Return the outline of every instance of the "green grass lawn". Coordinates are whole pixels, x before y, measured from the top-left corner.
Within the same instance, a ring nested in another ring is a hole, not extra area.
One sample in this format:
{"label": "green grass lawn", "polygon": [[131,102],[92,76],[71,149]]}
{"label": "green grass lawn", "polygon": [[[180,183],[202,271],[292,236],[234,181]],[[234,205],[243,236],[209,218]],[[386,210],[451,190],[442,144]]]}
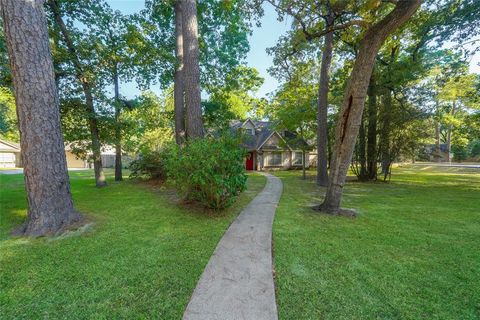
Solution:
{"label": "green grass lawn", "polygon": [[299,172],[278,172],[284,183],[284,194],[279,205],[274,224],[274,250],[276,274],[277,298],[280,319],[480,319],[480,171],[452,168],[407,167],[394,169],[391,183],[367,183],[349,182],[345,188],[344,207],[357,208],[360,214],[355,219],[317,214],[309,208],[320,202],[324,191],[315,186],[313,179],[302,181]]}
{"label": "green grass lawn", "polygon": [[94,222],[93,227],[82,235],[53,239],[42,238],[38,239],[10,238],[9,231],[25,219],[26,202],[22,175],[0,175],[0,220],[0,319],[36,319],[40,318],[61,319],[140,319],[144,318],[167,319],[180,319],[192,292],[217,243],[231,222],[245,205],[263,188],[266,179],[262,176],[249,175],[248,190],[241,195],[233,208],[221,214],[206,214],[195,208],[177,205],[172,190],[127,181],[119,183],[111,182],[107,188],[100,189],[94,188],[93,171],[70,172],[73,196],[77,208]]}

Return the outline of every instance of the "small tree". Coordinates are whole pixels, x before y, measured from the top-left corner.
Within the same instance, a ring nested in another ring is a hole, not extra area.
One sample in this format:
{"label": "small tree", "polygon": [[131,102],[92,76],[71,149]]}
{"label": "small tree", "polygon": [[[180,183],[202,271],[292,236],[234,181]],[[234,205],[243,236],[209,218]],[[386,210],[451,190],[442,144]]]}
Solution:
{"label": "small tree", "polygon": [[271,107],[271,113],[274,119],[279,120],[278,129],[287,129],[295,133],[296,137],[285,137],[289,145],[293,146],[302,151],[302,177],[306,180],[306,153],[310,148],[306,141],[314,139],[316,130],[316,99],[315,76],[316,69],[307,64],[302,64],[300,62],[292,72],[288,82],[283,85],[276,94],[274,102]]}
{"label": "small tree", "polygon": [[68,59],[74,67],[74,74],[83,91],[85,101],[84,105],[90,131],[91,145],[94,166],[96,186],[101,187],[106,186],[107,184],[102,164],[101,153],[101,147],[99,127],[98,121],[95,109],[93,92],[94,90],[94,81],[93,72],[82,62],[79,51],[71,35],[71,32],[64,21],[59,0],[48,0],[48,6],[52,14],[54,23],[60,34],[59,38],[61,38],[67,49],[68,55]]}
{"label": "small tree", "polygon": [[474,74],[463,74],[449,79],[439,93],[439,98],[448,104],[446,107],[446,112],[443,116],[443,122],[447,129],[446,138],[448,161],[451,161],[450,156],[452,149],[452,135],[455,129],[459,127],[461,121],[462,111],[469,107],[476,107],[474,101],[476,93],[475,83],[476,77]]}

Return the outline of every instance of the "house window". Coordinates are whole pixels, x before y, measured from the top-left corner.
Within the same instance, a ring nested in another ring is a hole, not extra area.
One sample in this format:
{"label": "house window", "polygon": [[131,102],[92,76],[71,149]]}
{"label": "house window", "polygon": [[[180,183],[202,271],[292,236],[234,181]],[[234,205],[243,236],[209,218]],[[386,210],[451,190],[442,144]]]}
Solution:
{"label": "house window", "polygon": [[295,165],[302,165],[303,163],[303,156],[302,152],[296,152],[295,151],[293,160],[292,164]]}
{"label": "house window", "polygon": [[11,163],[15,162],[15,155],[12,153],[0,153],[0,163]]}
{"label": "house window", "polygon": [[246,132],[248,135],[254,135],[254,129],[248,128],[247,127]]}
{"label": "house window", "polygon": [[273,152],[268,156],[267,161],[267,165],[270,166],[281,166],[282,164],[282,153],[280,152]]}

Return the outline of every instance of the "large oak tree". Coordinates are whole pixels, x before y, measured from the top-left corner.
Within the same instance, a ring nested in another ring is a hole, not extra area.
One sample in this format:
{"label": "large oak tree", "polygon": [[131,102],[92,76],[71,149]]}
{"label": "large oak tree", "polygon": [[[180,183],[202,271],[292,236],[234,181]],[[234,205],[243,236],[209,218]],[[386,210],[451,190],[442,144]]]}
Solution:
{"label": "large oak tree", "polygon": [[361,123],[365,100],[376,56],[381,46],[388,36],[407,21],[415,12],[421,4],[421,0],[400,0],[398,1],[390,1],[395,4],[395,8],[387,15],[377,23],[367,29],[360,42],[358,53],[344,93],[344,98],[336,128],[335,143],[329,181],[325,199],[318,209],[325,212],[333,214],[338,214],[353,215],[353,211],[340,209],[340,204],[347,173],[349,168],[359,129]]}
{"label": "large oak tree", "polygon": [[[284,66],[289,63],[298,63],[297,59],[309,51],[317,51],[321,51],[321,64],[318,82],[317,117],[317,184],[321,186],[327,186],[328,182],[328,109],[329,105],[328,96],[330,89],[330,72],[335,42],[334,36],[342,33],[354,26],[363,26],[368,25],[367,21],[361,18],[362,14],[365,15],[364,11],[369,11],[368,8],[378,6],[378,4],[364,3],[360,5],[356,2],[336,1],[327,0],[323,1],[299,0],[266,0],[275,7],[282,20],[286,14],[294,18],[293,30],[278,43],[276,47],[269,49],[275,56],[277,63],[280,59]],[[319,50],[319,40],[323,40],[323,47]]]}

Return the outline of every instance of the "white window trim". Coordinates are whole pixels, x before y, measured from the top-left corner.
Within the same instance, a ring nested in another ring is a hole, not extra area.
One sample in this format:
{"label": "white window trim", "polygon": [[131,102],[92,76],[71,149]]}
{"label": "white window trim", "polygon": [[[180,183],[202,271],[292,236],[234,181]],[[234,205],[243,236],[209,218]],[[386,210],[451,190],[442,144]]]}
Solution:
{"label": "white window trim", "polygon": [[[302,166],[303,164],[303,152],[301,151],[294,151],[293,154],[292,165],[295,166]],[[297,153],[301,154],[300,155],[299,160],[300,158],[300,162],[298,163],[296,162],[298,158],[297,157]]]}
{"label": "white window trim", "polygon": [[[283,152],[279,151],[270,151],[272,152],[268,152],[264,158],[264,167],[281,167],[283,166],[284,156]],[[279,154],[280,156],[280,162],[277,164],[271,164],[270,161],[273,160],[273,154]]]}

